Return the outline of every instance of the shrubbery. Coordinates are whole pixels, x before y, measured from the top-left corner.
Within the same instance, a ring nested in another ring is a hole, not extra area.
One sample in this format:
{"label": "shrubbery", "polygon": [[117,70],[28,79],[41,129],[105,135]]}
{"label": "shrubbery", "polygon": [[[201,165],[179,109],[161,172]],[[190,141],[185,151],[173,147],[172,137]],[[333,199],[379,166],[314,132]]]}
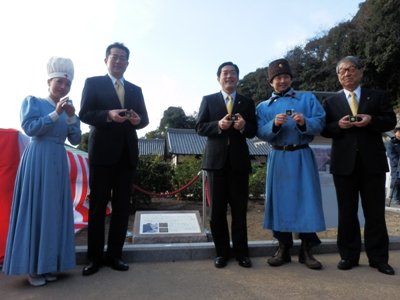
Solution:
{"label": "shrubbery", "polygon": [[[162,161],[161,156],[149,156],[145,157],[141,157],[138,164],[134,178],[134,184],[146,191],[159,194],[164,193],[170,192],[173,190],[172,183],[172,178],[174,171],[170,163]],[[145,194],[133,189],[132,194],[133,203],[137,203],[135,204],[138,205],[144,204],[145,205],[149,204],[151,200],[151,196]]]}
{"label": "shrubbery", "polygon": [[[201,159],[196,158],[196,156],[187,156],[183,161],[183,162],[175,167],[174,174],[172,177],[172,184],[175,190],[177,190],[185,185],[195,177],[201,170]],[[180,199],[189,199],[197,201],[202,201],[202,177],[200,176],[195,182],[186,189],[175,195]]]}
{"label": "shrubbery", "polygon": [[260,166],[253,164],[252,167],[252,174],[250,175],[249,184],[249,192],[253,197],[258,198],[265,194],[266,188],[266,165]]}
{"label": "shrubbery", "polygon": [[[174,167],[171,163],[163,162],[160,156],[150,156],[140,158],[134,179],[134,184],[146,191],[156,194],[164,194],[175,191],[183,187],[191,181],[201,170],[201,160],[195,156],[188,156],[178,165]],[[253,164],[249,180],[249,192],[252,197],[258,198],[265,194],[266,170],[266,165],[260,166]],[[174,196],[180,199],[188,199],[198,201],[202,201],[203,192],[202,189],[202,177],[200,173],[199,178],[187,188]],[[143,193],[133,189],[132,192],[132,198],[137,206],[145,206],[150,203],[152,196]]]}

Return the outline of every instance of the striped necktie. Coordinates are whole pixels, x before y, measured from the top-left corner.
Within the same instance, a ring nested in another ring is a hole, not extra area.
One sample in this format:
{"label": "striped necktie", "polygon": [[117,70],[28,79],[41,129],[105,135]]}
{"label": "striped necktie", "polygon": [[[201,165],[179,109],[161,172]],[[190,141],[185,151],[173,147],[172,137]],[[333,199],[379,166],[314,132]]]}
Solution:
{"label": "striped necktie", "polygon": [[124,88],[122,84],[118,78],[116,81],[117,86],[116,88],[116,92],[120,101],[122,109],[123,107],[124,109],[124,104],[125,92]]}

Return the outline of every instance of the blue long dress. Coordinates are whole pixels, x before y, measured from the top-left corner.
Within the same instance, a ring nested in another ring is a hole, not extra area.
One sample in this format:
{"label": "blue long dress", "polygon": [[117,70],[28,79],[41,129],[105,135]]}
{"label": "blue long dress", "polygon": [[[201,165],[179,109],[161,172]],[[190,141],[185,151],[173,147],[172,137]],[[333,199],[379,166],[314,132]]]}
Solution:
{"label": "blue long dress", "polygon": [[49,115],[55,111],[55,105],[48,100],[29,96],[23,101],[21,109],[21,125],[24,131],[31,139],[21,158],[15,184],[5,256],[3,272],[8,275],[59,272],[75,268],[75,250],[74,227],[71,192],[67,157],[64,143],[67,137],[71,144],[76,145],[81,141],[80,121],[77,117],[70,119],[64,111],[55,122]]}
{"label": "blue long dress", "polygon": [[[263,228],[283,232],[313,233],[326,230],[323,213],[321,189],[316,159],[311,148],[304,148],[294,151],[271,150],[268,156],[266,194],[266,205]],[[295,92],[292,88],[282,97],[278,97],[273,93],[271,98],[259,104],[256,109],[257,113],[258,130],[257,135],[260,139],[266,141],[272,145],[279,146],[296,144],[300,145],[310,143],[313,139],[323,128],[325,124],[325,113],[323,108],[312,94],[307,92]],[[286,113],[286,110],[291,110],[295,113],[302,113],[305,119],[306,131],[301,131],[290,116],[287,122],[277,132],[273,132],[273,125],[276,114]]]}

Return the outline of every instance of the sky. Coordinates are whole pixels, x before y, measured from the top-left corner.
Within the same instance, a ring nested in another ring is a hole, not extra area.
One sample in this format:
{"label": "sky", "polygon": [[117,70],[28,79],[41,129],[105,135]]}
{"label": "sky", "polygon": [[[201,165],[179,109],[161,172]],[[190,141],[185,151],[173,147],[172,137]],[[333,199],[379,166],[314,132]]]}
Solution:
{"label": "sky", "polygon": [[[86,78],[106,74],[107,70],[104,61],[106,47],[115,42],[123,42],[130,50],[129,66],[123,78],[142,88],[150,121],[147,127],[137,132],[140,137],[157,128],[165,110],[170,106],[181,107],[188,116],[198,110],[203,96],[220,91],[216,73],[218,67],[222,62],[231,61],[239,66],[241,78],[258,68],[265,67],[272,61],[282,57],[295,46],[303,45],[310,39],[322,34],[341,22],[349,20],[358,12],[360,0],[288,0],[284,1],[255,0],[88,0],[56,1],[52,0],[13,0],[2,4],[0,14],[0,54],[2,59],[0,77],[1,104],[0,115],[0,128],[13,128],[21,131],[19,113],[22,100],[29,95],[47,97],[47,63],[52,55],[71,58],[75,68],[75,75],[69,95],[79,113],[81,93]],[[88,125],[81,123],[82,134],[89,131]]]}

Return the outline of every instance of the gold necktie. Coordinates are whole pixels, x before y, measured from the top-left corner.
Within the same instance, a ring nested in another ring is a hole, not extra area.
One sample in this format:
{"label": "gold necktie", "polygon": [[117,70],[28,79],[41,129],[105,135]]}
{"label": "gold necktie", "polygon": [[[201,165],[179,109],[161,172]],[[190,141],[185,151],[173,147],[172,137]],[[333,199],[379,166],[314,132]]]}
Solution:
{"label": "gold necktie", "polygon": [[358,103],[354,92],[350,92],[351,98],[350,107],[353,115],[356,115],[358,110]]}
{"label": "gold necktie", "polygon": [[125,92],[124,88],[119,79],[117,79],[116,84],[117,84],[116,91],[117,94],[121,104],[122,108],[124,108],[124,104]]}
{"label": "gold necktie", "polygon": [[228,101],[226,105],[227,110],[228,114],[231,114],[232,112],[233,105],[232,98],[229,94],[228,96]]}
{"label": "gold necktie", "polygon": [[[226,105],[227,110],[228,114],[231,114],[232,113],[233,103],[232,98],[229,94],[228,97],[227,95],[228,101]],[[228,138],[227,143],[229,146],[230,142],[229,137]]]}

